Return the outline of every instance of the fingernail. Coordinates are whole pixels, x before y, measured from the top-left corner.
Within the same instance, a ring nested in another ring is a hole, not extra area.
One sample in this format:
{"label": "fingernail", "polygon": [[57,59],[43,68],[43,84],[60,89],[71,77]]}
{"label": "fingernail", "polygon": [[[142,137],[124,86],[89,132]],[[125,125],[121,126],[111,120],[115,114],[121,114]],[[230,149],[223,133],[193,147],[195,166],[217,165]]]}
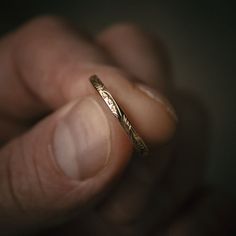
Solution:
{"label": "fingernail", "polygon": [[72,107],[63,119],[56,127],[54,137],[54,150],[56,161],[63,172],[68,176],[75,179],[84,180],[96,176],[106,165],[108,161],[110,150],[110,130],[107,118],[99,104],[94,98],[87,98]]}
{"label": "fingernail", "polygon": [[154,100],[160,104],[164,107],[166,111],[175,122],[178,122],[178,118],[174,108],[173,107],[170,103],[164,96],[159,93],[154,89],[145,84],[141,83],[137,83],[135,84],[138,89],[146,95]]}

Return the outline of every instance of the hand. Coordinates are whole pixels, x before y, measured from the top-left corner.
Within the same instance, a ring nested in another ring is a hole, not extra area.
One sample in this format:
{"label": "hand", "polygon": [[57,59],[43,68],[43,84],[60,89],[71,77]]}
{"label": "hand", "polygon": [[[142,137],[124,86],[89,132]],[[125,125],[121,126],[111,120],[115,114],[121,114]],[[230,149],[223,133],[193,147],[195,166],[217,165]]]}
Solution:
{"label": "hand", "polygon": [[[176,149],[189,153],[192,136],[188,137],[189,148],[183,147],[182,137],[176,142],[170,142],[175,132],[177,119],[174,110],[164,95],[174,98],[177,107],[185,101],[180,95],[177,96],[169,76],[169,69],[162,52],[163,47],[155,38],[130,25],[117,25],[93,37],[81,32],[61,19],[50,17],[45,17],[34,20],[15,32],[9,34],[0,41],[0,123],[1,131],[0,138],[2,145],[0,153],[0,228],[4,235],[16,234],[39,233],[48,228],[58,235],[78,234],[83,235],[145,235],[152,230],[159,232],[163,230],[163,226],[172,219],[176,222],[173,216],[195,189],[200,186],[199,176],[189,179],[189,184],[195,178],[194,184],[180,188],[179,182],[170,188],[162,187],[170,185],[161,182],[170,170],[169,160],[175,155],[183,157]],[[145,159],[133,155],[133,147],[126,134],[105,104],[90,84],[88,78],[95,73],[99,76],[125,111],[132,123],[151,148],[151,156]],[[180,132],[177,137],[186,135]],[[190,235],[187,233],[182,231],[182,235]],[[174,177],[177,173],[171,171]],[[205,197],[200,200],[205,202]]]}

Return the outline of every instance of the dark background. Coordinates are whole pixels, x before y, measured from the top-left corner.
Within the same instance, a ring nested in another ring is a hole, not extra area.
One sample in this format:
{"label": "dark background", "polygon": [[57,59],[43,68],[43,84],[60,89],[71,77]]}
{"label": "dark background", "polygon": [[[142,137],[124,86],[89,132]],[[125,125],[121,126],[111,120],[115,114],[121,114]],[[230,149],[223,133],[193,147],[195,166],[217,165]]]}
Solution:
{"label": "dark background", "polygon": [[225,191],[232,193],[236,196],[236,131],[236,112],[235,103],[236,99],[235,64],[235,38],[235,9],[231,1],[152,1],[148,0],[144,1],[137,1],[126,0],[114,1],[102,0],[96,1],[62,0],[52,1],[46,0],[36,1],[22,1],[0,1],[0,34],[3,35],[7,32],[12,30],[27,20],[35,16],[43,14],[55,14],[65,16],[94,33],[113,23],[120,22],[134,22],[139,24],[145,28],[154,32],[160,36],[168,46],[173,65],[175,83],[178,88],[186,90],[195,95],[204,103],[209,113],[210,125],[210,135],[207,164],[206,183],[221,187]]}

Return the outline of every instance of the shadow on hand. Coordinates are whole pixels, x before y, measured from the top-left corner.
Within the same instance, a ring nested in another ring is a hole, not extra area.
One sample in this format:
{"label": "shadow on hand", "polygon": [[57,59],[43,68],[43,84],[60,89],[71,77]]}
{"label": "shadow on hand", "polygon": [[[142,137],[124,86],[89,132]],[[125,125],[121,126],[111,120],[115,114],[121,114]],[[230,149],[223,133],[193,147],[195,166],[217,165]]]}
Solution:
{"label": "shadow on hand", "polygon": [[201,102],[190,93],[183,91],[177,91],[172,98],[172,101],[175,105],[179,119],[178,129],[173,144],[173,148],[172,157],[168,167],[160,182],[152,202],[156,203],[155,206],[158,220],[154,228],[154,232],[158,232],[158,235],[188,236],[221,235],[227,235],[233,231],[236,224],[235,219],[235,210],[233,200],[219,190],[213,189],[205,184],[205,176],[207,172],[210,123],[207,110]]}

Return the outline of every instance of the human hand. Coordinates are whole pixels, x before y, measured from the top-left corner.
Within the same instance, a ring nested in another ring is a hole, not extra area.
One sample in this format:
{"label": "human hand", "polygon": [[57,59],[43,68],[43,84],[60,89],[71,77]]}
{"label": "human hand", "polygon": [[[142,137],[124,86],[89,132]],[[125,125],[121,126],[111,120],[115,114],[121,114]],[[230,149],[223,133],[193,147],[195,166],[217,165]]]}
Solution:
{"label": "human hand", "polygon": [[[172,107],[163,94],[168,94],[176,98],[172,84],[168,77],[168,70],[163,62],[163,55],[159,50],[163,47],[149,35],[130,25],[119,25],[106,30],[95,37],[88,36],[60,19],[45,17],[33,21],[2,39],[0,43],[0,122],[2,147],[0,153],[0,226],[5,235],[35,233],[49,227],[56,233],[57,226],[71,219],[75,220],[58,228],[57,235],[75,234],[86,235],[147,235],[151,228],[158,232],[156,225],[167,222],[199,183],[199,177],[191,187],[185,187],[177,197],[174,193],[165,204],[163,200],[167,199],[171,192],[166,192],[163,196],[163,189],[160,184],[163,174],[167,173],[169,161],[172,157],[175,144],[168,144],[175,132],[176,124],[176,116]],[[132,145],[127,136],[87,79],[93,74],[97,74],[112,93],[138,131],[151,148],[151,156],[145,159],[133,156]],[[160,210],[160,204],[165,207]],[[178,102],[179,98],[175,100],[178,107]]]}

